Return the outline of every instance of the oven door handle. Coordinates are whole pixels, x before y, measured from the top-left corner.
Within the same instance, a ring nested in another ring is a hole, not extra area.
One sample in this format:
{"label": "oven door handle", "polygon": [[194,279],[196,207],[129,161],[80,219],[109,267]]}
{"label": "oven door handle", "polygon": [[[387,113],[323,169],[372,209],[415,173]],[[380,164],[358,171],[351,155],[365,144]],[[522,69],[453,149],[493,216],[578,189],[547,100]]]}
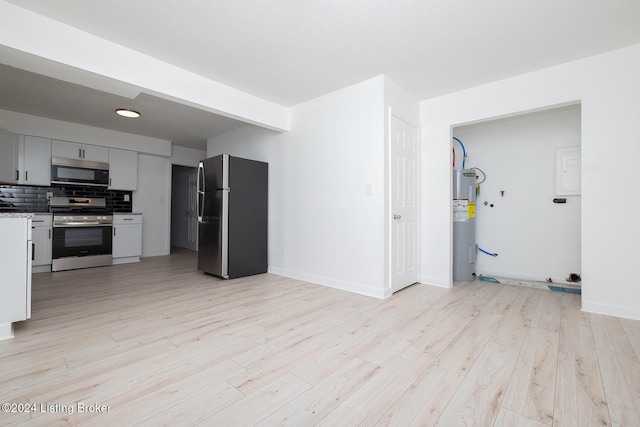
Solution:
{"label": "oven door handle", "polygon": [[111,227],[112,223],[90,222],[66,222],[64,223],[54,223],[53,225],[55,228],[74,227],[100,226]]}

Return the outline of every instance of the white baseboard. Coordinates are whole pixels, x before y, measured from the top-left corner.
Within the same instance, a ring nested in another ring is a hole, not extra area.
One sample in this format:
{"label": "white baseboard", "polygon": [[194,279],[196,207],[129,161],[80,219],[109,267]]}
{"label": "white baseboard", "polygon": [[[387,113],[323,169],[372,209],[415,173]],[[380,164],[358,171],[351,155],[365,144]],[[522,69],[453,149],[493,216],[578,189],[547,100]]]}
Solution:
{"label": "white baseboard", "polygon": [[421,276],[420,283],[422,284],[439,287],[444,288],[451,288],[453,283],[448,280],[443,280],[439,278],[435,278],[426,276],[422,275],[424,276]]}
{"label": "white baseboard", "polygon": [[328,277],[305,273],[293,270],[270,266],[269,265],[268,273],[274,274],[319,285],[363,295],[380,299],[384,299],[390,296],[390,291],[382,288],[375,288],[361,284]]}
{"label": "white baseboard", "polygon": [[128,263],[140,262],[140,257],[133,256],[135,257],[131,257],[115,258],[113,260],[113,265]]}
{"label": "white baseboard", "polygon": [[49,265],[33,266],[32,269],[32,273],[38,273],[51,272],[51,264],[47,264]]}
{"label": "white baseboard", "polygon": [[585,300],[583,295],[582,302],[582,311],[592,313],[606,315],[635,320],[640,320],[640,309],[630,307],[599,303]]}
{"label": "white baseboard", "polygon": [[170,251],[168,250],[158,250],[154,251],[144,252],[141,256],[142,258],[146,257],[165,256],[170,254]]}
{"label": "white baseboard", "polygon": [[13,338],[14,336],[13,326],[12,323],[8,323],[4,324],[0,324],[0,340],[3,340]]}

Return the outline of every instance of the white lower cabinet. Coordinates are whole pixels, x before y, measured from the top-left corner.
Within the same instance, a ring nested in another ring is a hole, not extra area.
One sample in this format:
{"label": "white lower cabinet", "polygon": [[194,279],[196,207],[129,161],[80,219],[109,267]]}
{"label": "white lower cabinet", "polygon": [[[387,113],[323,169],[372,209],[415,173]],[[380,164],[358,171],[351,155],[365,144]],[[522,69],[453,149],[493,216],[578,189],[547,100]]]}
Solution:
{"label": "white lower cabinet", "polygon": [[113,264],[117,264],[140,261],[142,241],[142,215],[113,214]]}
{"label": "white lower cabinet", "polygon": [[31,317],[31,264],[32,260],[31,223],[31,218],[22,218],[12,217],[10,218],[0,218],[0,233],[3,242],[0,246],[0,268],[2,272],[2,280],[0,280],[0,340],[13,337],[13,322],[25,320]]}
{"label": "white lower cabinet", "polygon": [[32,271],[33,273],[50,272],[52,263],[52,215],[35,215],[32,220],[32,234],[33,252]]}

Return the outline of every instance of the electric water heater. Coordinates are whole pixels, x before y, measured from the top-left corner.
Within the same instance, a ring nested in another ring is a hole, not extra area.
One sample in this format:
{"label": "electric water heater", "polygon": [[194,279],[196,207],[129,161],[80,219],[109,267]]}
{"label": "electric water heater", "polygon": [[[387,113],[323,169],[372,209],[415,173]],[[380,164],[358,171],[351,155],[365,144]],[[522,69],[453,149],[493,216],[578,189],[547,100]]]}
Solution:
{"label": "electric water heater", "polygon": [[474,275],[477,251],[475,224],[476,190],[476,172],[472,169],[453,169],[453,196],[452,200],[453,206],[453,281],[472,281],[476,278]]}

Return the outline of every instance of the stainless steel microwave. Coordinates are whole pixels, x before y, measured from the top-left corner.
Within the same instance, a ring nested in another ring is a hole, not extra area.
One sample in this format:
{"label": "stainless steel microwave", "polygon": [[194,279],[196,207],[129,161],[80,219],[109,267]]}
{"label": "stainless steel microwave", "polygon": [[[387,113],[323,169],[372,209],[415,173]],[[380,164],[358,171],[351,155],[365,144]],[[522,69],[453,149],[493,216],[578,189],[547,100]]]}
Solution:
{"label": "stainless steel microwave", "polygon": [[100,162],[52,157],[51,172],[51,182],[55,184],[95,186],[106,187],[109,185],[109,164]]}

